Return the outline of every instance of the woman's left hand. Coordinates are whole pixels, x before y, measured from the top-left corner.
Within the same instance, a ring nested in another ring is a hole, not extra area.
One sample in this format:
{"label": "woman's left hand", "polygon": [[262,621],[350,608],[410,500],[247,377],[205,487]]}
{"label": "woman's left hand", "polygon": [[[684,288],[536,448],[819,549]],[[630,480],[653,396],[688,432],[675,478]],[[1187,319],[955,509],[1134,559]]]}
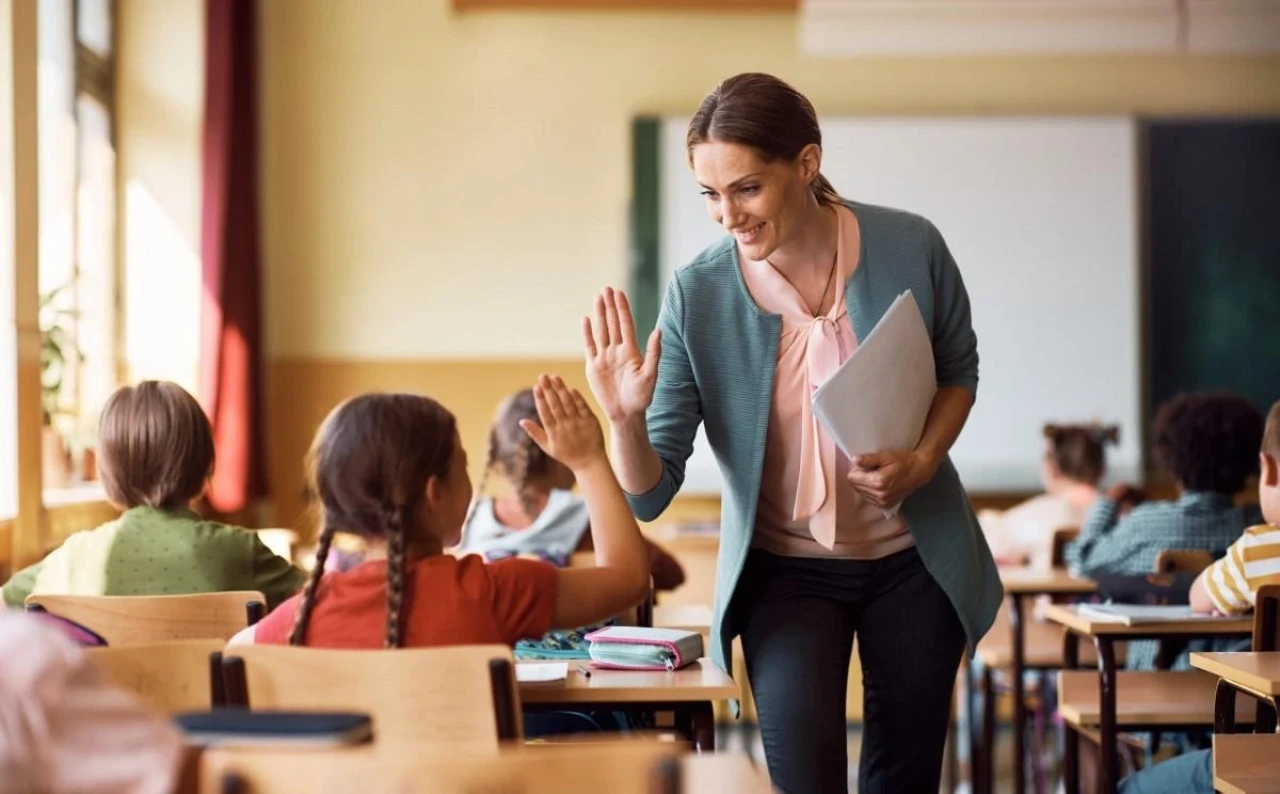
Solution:
{"label": "woman's left hand", "polygon": [[850,458],[849,483],[867,502],[882,509],[888,509],[897,505],[932,478],[936,468],[920,451],[889,450],[875,453],[855,455]]}

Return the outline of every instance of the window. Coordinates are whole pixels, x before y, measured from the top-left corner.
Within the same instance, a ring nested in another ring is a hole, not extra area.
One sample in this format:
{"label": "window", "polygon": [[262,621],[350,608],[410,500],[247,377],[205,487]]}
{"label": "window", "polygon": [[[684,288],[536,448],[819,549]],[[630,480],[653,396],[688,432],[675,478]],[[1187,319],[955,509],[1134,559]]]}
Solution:
{"label": "window", "polygon": [[114,0],[41,0],[38,5],[39,269],[42,405],[44,418],[43,477],[45,490],[67,489],[95,478],[92,452],[99,408],[118,383],[119,334],[116,201],[117,193],[113,73],[114,65]]}

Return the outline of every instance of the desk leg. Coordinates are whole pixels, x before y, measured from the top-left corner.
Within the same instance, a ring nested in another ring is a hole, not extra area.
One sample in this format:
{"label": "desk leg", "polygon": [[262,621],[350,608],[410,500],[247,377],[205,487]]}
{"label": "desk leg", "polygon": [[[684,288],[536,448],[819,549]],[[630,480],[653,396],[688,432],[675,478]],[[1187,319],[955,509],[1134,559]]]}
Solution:
{"label": "desk leg", "polygon": [[1117,673],[1112,639],[1104,636],[1095,637],[1100,677],[1100,749],[1099,792],[1115,791],[1117,782],[1119,761],[1117,752],[1116,701]]}
{"label": "desk leg", "polygon": [[1259,699],[1256,707],[1255,726],[1255,733],[1277,733],[1277,722],[1280,718],[1280,707],[1275,696],[1267,699]]}
{"label": "desk leg", "polygon": [[964,706],[964,718],[967,730],[970,790],[975,794],[982,794],[981,782],[980,759],[982,751],[980,740],[977,708],[978,704],[975,682],[976,672],[973,659],[968,659],[962,667],[962,674]]}
{"label": "desk leg", "polygon": [[993,679],[993,669],[983,664],[981,672],[982,709],[981,768],[981,776],[982,794],[992,794],[995,790],[994,747],[996,739],[996,697]]}
{"label": "desk leg", "polygon": [[1025,794],[1025,737],[1027,716],[1026,711],[1024,685],[1025,657],[1025,632],[1023,620],[1023,597],[1016,595],[1009,596],[1012,636],[1012,679],[1013,717],[1013,770],[1015,794]]}
{"label": "desk leg", "polygon": [[[1065,794],[1080,794],[1079,773],[1079,735],[1070,724],[1064,723],[1063,777]],[[1064,670],[1075,670],[1079,664],[1079,636],[1067,630],[1064,634]]]}
{"label": "desk leg", "polygon": [[1227,682],[1220,679],[1217,683],[1215,693],[1214,734],[1230,734],[1235,732],[1235,712],[1236,690]]}
{"label": "desk leg", "polygon": [[715,749],[715,724],[713,708],[711,702],[692,703],[689,709],[689,722],[692,739],[695,751],[701,753],[713,753]]}

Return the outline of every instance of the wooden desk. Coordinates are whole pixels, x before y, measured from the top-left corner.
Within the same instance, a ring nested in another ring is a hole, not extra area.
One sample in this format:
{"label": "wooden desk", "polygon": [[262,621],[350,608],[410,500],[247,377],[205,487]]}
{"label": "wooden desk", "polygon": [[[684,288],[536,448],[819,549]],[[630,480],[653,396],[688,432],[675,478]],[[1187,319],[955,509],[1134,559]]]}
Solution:
{"label": "wooden desk", "polygon": [[[1186,730],[1209,727],[1213,724],[1217,679],[1199,671],[1120,671],[1117,675],[1117,699],[1115,722],[1117,729],[1136,729],[1159,728],[1169,730]],[[1078,728],[1098,728],[1102,722],[1101,697],[1096,672],[1084,670],[1064,670],[1059,672],[1059,711],[1066,722]],[[1236,707],[1246,713],[1251,704],[1241,696]]]}
{"label": "wooden desk", "polygon": [[[1025,793],[1025,727],[1027,719],[1023,675],[1027,667],[1027,630],[1024,612],[1026,600],[1038,596],[1089,595],[1097,590],[1094,582],[1072,576],[1063,570],[1026,567],[1008,567],[999,570],[1007,601],[1006,611],[1012,632],[1009,645],[1013,707],[1014,765],[1014,789],[1017,794]],[[971,697],[967,701],[971,743],[971,759],[983,758],[980,787],[983,792],[990,792],[994,787],[991,759],[993,755],[994,725],[985,723],[980,739],[975,727],[976,717]],[[985,692],[984,704],[991,703],[991,694],[988,675],[984,675],[982,684]],[[985,711],[991,723],[995,718],[994,708],[987,706]]]}
{"label": "wooden desk", "polygon": [[[1045,619],[1061,624],[1068,629],[1064,650],[1064,667],[1069,670],[1079,666],[1079,637],[1092,638],[1097,651],[1099,688],[1100,791],[1114,791],[1118,778],[1118,758],[1116,752],[1117,724],[1117,690],[1118,682],[1115,642],[1144,639],[1153,640],[1202,637],[1249,637],[1252,633],[1252,618],[1234,618],[1160,622],[1130,626],[1080,613],[1075,606],[1052,605],[1045,610]],[[1065,736],[1064,759],[1064,781],[1067,794],[1079,794],[1078,764],[1079,734],[1069,722]]]}
{"label": "wooden desk", "polygon": [[714,720],[712,702],[740,698],[740,689],[733,679],[708,659],[704,658],[685,668],[674,671],[634,671],[591,668],[591,677],[585,677],[578,671],[576,663],[570,663],[567,679],[561,681],[518,684],[518,692],[525,711],[550,711],[585,707],[602,711],[643,709],[651,711],[671,711],[675,713],[677,728],[690,737],[699,752],[708,752],[714,749]]}
{"label": "wooden desk", "polygon": [[1216,733],[1232,734],[1235,726],[1235,717],[1227,708],[1231,693],[1237,691],[1244,693],[1257,701],[1254,726],[1257,733],[1274,732],[1280,709],[1280,652],[1243,652],[1239,653],[1193,653],[1190,660],[1192,665],[1216,676],[1220,679],[1214,725]]}
{"label": "wooden desk", "polygon": [[1221,653],[1197,652],[1190,655],[1191,665],[1262,697],[1272,698],[1280,696],[1280,652],[1261,652]]}
{"label": "wooden desk", "polygon": [[683,604],[679,605],[655,605],[653,615],[653,625],[658,628],[668,628],[700,633],[704,636],[709,634],[712,621],[712,606],[703,604]]}
{"label": "wooden desk", "polygon": [[1214,735],[1213,742],[1214,790],[1223,794],[1280,794],[1280,734],[1242,735]]}

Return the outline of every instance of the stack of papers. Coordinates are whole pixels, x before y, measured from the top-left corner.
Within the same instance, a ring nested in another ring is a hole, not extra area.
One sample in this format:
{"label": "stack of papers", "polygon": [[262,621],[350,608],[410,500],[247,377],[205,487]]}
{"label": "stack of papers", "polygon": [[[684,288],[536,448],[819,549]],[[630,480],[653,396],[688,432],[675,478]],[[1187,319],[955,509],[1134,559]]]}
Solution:
{"label": "stack of papers", "polygon": [[[911,292],[901,294],[886,311],[870,334],[860,342],[852,356],[815,391],[812,399],[814,414],[846,456],[893,450],[913,450],[918,445],[937,390],[936,372],[931,339],[918,306]],[[885,516],[896,513],[898,506],[894,506]]]}
{"label": "stack of papers", "polygon": [[1080,615],[1094,619],[1122,623],[1129,626],[1144,624],[1183,621],[1204,621],[1222,617],[1196,612],[1188,605],[1146,605],[1124,604],[1083,604],[1078,607]]}

